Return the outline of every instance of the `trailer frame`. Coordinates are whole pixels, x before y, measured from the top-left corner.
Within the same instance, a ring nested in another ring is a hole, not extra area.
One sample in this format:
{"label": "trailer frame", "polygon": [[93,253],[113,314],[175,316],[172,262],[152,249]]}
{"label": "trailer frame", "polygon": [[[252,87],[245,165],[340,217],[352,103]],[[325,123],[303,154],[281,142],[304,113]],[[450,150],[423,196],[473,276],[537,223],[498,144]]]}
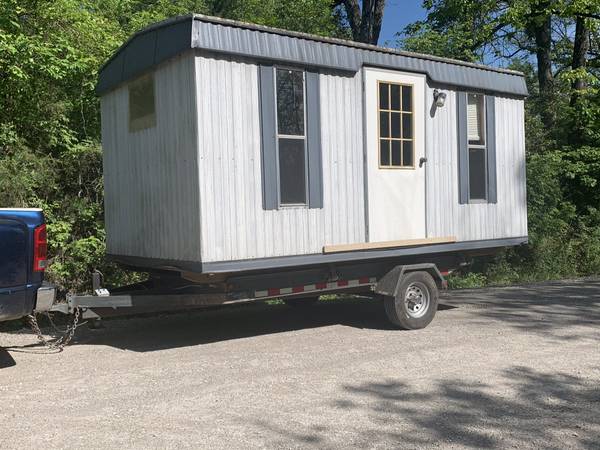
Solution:
{"label": "trailer frame", "polygon": [[[443,274],[434,263],[394,265],[379,276],[369,274],[362,276],[341,277],[336,267],[314,268],[277,273],[262,273],[233,277],[224,283],[218,281],[216,284],[191,282],[170,272],[152,273],[148,281],[109,290],[101,286],[99,273],[93,275],[93,295],[68,295],[66,303],[54,304],[50,311],[65,314],[72,314],[78,309],[82,319],[98,320],[102,318],[150,313],[165,312],[278,299],[300,298],[312,298],[329,294],[360,294],[370,296],[395,296],[402,279],[408,273],[418,271],[428,272],[436,281],[439,288],[446,288],[447,284]],[[358,267],[347,267],[340,271],[345,274],[357,273]],[[303,280],[297,283],[289,283],[296,279]]]}

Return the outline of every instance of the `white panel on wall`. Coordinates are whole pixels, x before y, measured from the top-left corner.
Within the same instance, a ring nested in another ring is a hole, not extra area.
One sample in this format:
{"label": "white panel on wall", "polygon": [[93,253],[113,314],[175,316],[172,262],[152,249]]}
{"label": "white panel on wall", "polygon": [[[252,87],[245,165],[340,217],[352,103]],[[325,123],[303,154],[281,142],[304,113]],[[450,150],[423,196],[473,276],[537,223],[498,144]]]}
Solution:
{"label": "white panel on wall", "polygon": [[343,243],[365,242],[362,152],[362,90],[360,73],[353,77],[333,73],[321,73],[320,78],[324,205],[323,209],[293,208],[265,211],[262,206],[260,117],[259,116],[258,67],[255,62],[226,57],[213,58],[198,54],[196,61],[198,112],[200,180],[200,196],[202,204],[202,261],[224,261],[266,257],[322,253],[323,245]]}
{"label": "white panel on wall", "polygon": [[156,126],[133,132],[129,132],[128,117],[128,89],[126,84],[102,97],[102,139],[104,155],[105,204],[105,217],[107,236],[107,250],[108,254],[190,261],[198,261],[200,256],[199,192],[197,174],[195,84],[193,55],[187,54],[158,67],[154,74],[155,94]]}

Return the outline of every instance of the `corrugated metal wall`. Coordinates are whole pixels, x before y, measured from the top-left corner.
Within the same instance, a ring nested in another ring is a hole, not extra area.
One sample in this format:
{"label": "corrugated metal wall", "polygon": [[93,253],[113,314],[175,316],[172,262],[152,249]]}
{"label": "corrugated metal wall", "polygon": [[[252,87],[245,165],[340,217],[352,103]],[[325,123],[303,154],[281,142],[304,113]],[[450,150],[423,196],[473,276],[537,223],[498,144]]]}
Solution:
{"label": "corrugated metal wall", "polygon": [[365,241],[362,122],[362,89],[360,72],[353,77],[333,72],[320,74],[324,204],[322,209],[293,208],[265,211],[262,206],[261,175],[261,149],[258,82],[258,66],[254,62],[232,57],[211,57],[198,53],[196,60],[200,172],[200,195],[202,206],[202,260],[207,262],[290,255],[321,253],[323,245]]}
{"label": "corrugated metal wall", "polygon": [[198,261],[200,256],[200,234],[198,172],[196,145],[196,110],[194,68],[194,58],[190,53],[160,67],[154,72],[157,127],[130,133],[128,127],[128,86],[122,86],[102,97],[102,136],[104,155],[104,166],[107,249],[109,254],[190,261]]}
{"label": "corrugated metal wall", "polygon": [[500,97],[496,97],[496,143],[498,204],[485,203],[460,205],[458,201],[458,153],[456,92],[442,88],[447,94],[445,107],[436,109],[432,119],[430,109],[433,99],[433,88],[429,87],[427,91],[426,103],[428,111],[426,133],[427,178],[426,182],[427,202],[427,237],[456,236],[459,241],[464,241],[527,236],[527,218],[525,168],[524,108],[524,100]]}

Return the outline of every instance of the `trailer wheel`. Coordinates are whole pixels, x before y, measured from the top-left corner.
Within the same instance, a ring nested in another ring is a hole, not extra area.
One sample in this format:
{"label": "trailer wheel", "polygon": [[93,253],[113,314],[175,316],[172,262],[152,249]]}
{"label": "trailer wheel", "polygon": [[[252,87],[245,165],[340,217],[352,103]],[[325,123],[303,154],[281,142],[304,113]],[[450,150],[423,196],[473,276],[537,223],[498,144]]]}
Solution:
{"label": "trailer wheel", "polygon": [[420,329],[426,327],[433,319],[436,313],[438,304],[438,288],[433,278],[428,272],[420,271],[406,273],[402,278],[396,297],[384,296],[384,305],[387,317],[394,325],[402,329],[411,330]]}
{"label": "trailer wheel", "polygon": [[314,305],[319,299],[318,295],[314,297],[291,298],[284,299],[284,301],[288,306],[293,307],[308,307]]}

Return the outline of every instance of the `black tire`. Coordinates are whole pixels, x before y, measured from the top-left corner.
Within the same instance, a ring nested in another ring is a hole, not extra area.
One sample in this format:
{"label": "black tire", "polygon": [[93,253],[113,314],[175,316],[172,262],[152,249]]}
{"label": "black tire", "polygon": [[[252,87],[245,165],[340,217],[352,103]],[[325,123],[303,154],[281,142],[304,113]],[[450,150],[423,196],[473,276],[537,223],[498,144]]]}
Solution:
{"label": "black tire", "polygon": [[291,307],[301,307],[305,308],[314,305],[319,299],[318,295],[314,297],[289,298],[286,298],[283,299],[286,304]]}
{"label": "black tire", "polygon": [[396,297],[384,296],[384,305],[387,317],[396,327],[407,330],[413,330],[425,328],[433,319],[437,311],[439,294],[437,286],[433,278],[428,272],[420,271],[416,271],[404,275]]}

